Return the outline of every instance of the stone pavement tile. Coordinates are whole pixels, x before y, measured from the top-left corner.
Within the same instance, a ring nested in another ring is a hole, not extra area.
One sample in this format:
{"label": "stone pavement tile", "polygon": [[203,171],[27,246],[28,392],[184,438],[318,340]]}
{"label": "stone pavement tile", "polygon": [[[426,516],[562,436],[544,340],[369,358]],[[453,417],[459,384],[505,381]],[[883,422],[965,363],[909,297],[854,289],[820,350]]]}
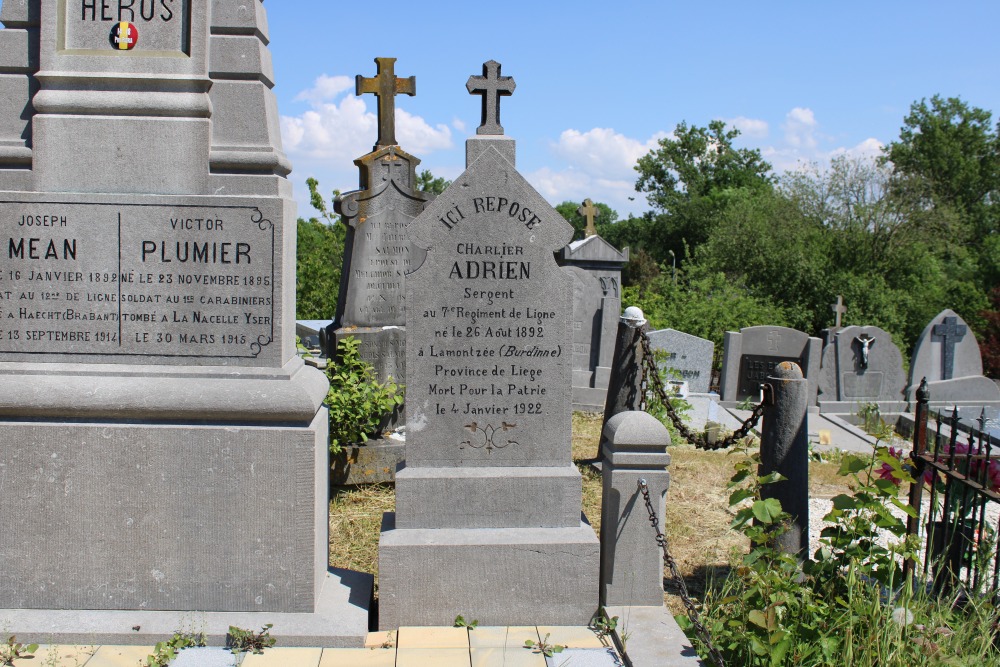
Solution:
{"label": "stone pavement tile", "polygon": [[398,632],[397,648],[463,648],[467,650],[470,644],[469,633],[466,627],[401,627]]}
{"label": "stone pavement tile", "polygon": [[521,646],[515,647],[471,648],[471,667],[546,667],[546,662],[543,655]]}
{"label": "stone pavement tile", "polygon": [[17,660],[14,663],[15,667],[42,667],[48,664],[54,664],[60,667],[82,667],[97,650],[97,646],[53,645],[40,645],[38,650],[33,653],[34,658]]}
{"label": "stone pavement tile", "polygon": [[508,627],[496,626],[478,627],[469,631],[469,643],[472,648],[482,648],[523,647],[525,640],[530,639],[537,642],[539,638],[535,626],[512,626]]}
{"label": "stone pavement tile", "polygon": [[145,664],[146,658],[154,652],[154,646],[121,646],[107,645],[99,647],[91,659],[84,664],[88,667],[134,667],[138,664]]}
{"label": "stone pavement tile", "polygon": [[318,667],[322,652],[322,648],[267,648],[260,654],[247,654],[240,667]]}
{"label": "stone pavement tile", "polygon": [[243,656],[238,654],[233,654],[229,649],[218,647],[197,647],[184,649],[178,652],[177,657],[169,663],[171,667],[238,667]]}
{"label": "stone pavement tile", "polygon": [[[583,626],[537,626],[539,638],[549,644],[561,645],[567,648],[604,648],[603,644],[593,631]],[[549,638],[545,639],[547,633]]]}
{"label": "stone pavement tile", "polygon": [[553,655],[549,660],[549,666],[554,667],[623,667],[623,663],[613,649],[609,648],[601,649],[567,649],[562,652]]}
{"label": "stone pavement tile", "polygon": [[331,649],[323,649],[322,658],[318,667],[394,667],[396,663],[396,649],[383,649],[379,648],[371,649]]}
{"label": "stone pavement tile", "polygon": [[364,646],[366,648],[389,648],[397,646],[397,631],[393,630],[391,631],[384,631],[370,632],[367,634]]}
{"label": "stone pavement tile", "polygon": [[431,648],[398,648],[396,652],[396,662],[395,667],[471,667],[470,649],[448,648],[443,649]]}

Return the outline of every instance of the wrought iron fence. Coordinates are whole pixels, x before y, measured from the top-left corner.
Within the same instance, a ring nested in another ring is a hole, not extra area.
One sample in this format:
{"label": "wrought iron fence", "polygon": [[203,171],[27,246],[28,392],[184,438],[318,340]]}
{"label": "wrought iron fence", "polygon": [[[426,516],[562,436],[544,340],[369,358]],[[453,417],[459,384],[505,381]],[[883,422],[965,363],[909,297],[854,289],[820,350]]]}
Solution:
{"label": "wrought iron fence", "polygon": [[[1000,541],[998,537],[1000,511],[1000,440],[985,429],[984,420],[962,419],[957,408],[950,411],[932,411],[928,409],[929,395],[923,383],[918,391],[912,457],[916,482],[911,486],[910,504],[918,516],[908,519],[908,534],[920,535],[923,555],[920,575],[938,591],[991,596],[997,598],[1000,579]],[[908,572],[916,574],[917,564],[912,560],[907,563]],[[926,492],[930,502],[922,502]]]}

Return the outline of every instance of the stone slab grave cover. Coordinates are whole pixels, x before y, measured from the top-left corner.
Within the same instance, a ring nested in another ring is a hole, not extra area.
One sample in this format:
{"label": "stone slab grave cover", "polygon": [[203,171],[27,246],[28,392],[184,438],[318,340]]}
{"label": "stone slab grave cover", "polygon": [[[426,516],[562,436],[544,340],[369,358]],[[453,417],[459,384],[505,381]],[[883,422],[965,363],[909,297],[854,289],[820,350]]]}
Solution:
{"label": "stone slab grave cover", "polygon": [[940,313],[927,325],[915,344],[910,370],[909,383],[906,392],[908,400],[915,401],[915,392],[923,377],[927,379],[932,406],[960,404],[989,405],[1000,402],[1000,390],[994,382],[983,375],[983,368],[980,348],[973,332],[959,315],[949,308]]}
{"label": "stone slab grave cover", "polygon": [[759,398],[759,385],[771,375],[782,361],[793,361],[802,369],[804,377],[809,381],[809,406],[816,405],[817,390],[821,356],[822,341],[797,330],[785,327],[757,326],[742,329],[738,332],[726,332],[724,339],[724,356],[720,382],[722,402],[739,402],[749,398],[755,403]]}
{"label": "stone slab grave cover", "polygon": [[192,610],[202,610],[211,642],[223,642],[228,619],[272,623],[286,643],[323,641],[349,645],[363,642],[370,577],[346,586],[344,573],[327,572],[327,424],[324,376],[297,357],[294,342],[295,208],[281,147],[264,8],[258,0],[195,2],[115,3],[86,0],[7,0],[0,11],[5,106],[0,107],[0,238],[4,255],[0,293],[0,522],[14,539],[0,540],[0,615],[7,630],[25,640],[148,643]]}
{"label": "stone slab grave cover", "polygon": [[482,125],[467,145],[468,169],[410,225],[412,243],[427,250],[426,260],[407,277],[408,395],[406,458],[396,477],[396,512],[386,514],[379,546],[380,627],[451,624],[459,611],[485,625],[585,625],[597,609],[598,542],[593,529],[581,519],[581,477],[571,462],[571,278],[557,266],[553,252],[565,245],[573,230],[516,170],[506,156],[513,156],[515,142],[501,133],[496,95],[513,91],[513,79],[500,75],[500,65],[490,60],[467,86],[484,94]]}
{"label": "stone slab grave cover", "polygon": [[884,410],[889,404],[896,404],[901,410],[904,399],[903,390],[906,382],[901,353],[888,332],[876,326],[849,326],[837,330],[830,343],[824,349],[819,380],[819,405],[823,412],[855,412],[858,404],[875,402],[881,404]]}
{"label": "stone slab grave cover", "polygon": [[689,334],[668,328],[648,333],[651,349],[664,351],[668,357],[659,364],[666,378],[671,380],[676,379],[687,382],[692,393],[705,393],[709,391],[715,347],[714,342]]}
{"label": "stone slab grave cover", "polygon": [[573,278],[573,404],[575,410],[599,412],[604,410],[611,369],[618,320],[621,313],[621,297],[620,292],[622,267],[629,261],[629,248],[619,251],[597,235],[593,220],[597,210],[588,198],[577,212],[588,220],[585,238],[571,242],[557,253],[557,261]]}

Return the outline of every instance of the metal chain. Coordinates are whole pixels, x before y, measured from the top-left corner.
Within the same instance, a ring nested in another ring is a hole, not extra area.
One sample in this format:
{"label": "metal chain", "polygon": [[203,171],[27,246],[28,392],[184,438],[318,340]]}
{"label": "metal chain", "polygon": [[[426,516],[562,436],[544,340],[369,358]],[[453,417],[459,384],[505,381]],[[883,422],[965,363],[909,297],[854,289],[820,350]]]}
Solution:
{"label": "metal chain", "polygon": [[709,632],[702,622],[699,611],[690,597],[685,581],[680,573],[675,560],[669,552],[667,540],[664,534],[660,531],[658,518],[652,504],[647,482],[641,478],[638,482],[638,489],[642,493],[649,516],[649,520],[655,531],[657,544],[661,547],[663,554],[663,562],[670,571],[670,575],[676,584],[688,618],[692,624],[698,638],[707,649],[710,657],[717,667],[725,667],[723,656],[712,642]]}
{"label": "metal chain", "polygon": [[643,375],[641,385],[640,410],[646,410],[647,394],[650,389],[655,391],[669,418],[680,435],[698,449],[715,450],[726,448],[744,439],[759,422],[764,411],[765,401],[755,406],[749,418],[743,422],[741,426],[729,436],[714,443],[709,442],[706,433],[695,433],[689,429],[674,409],[659,374],[648,336],[644,330],[640,330],[639,335],[643,351]]}

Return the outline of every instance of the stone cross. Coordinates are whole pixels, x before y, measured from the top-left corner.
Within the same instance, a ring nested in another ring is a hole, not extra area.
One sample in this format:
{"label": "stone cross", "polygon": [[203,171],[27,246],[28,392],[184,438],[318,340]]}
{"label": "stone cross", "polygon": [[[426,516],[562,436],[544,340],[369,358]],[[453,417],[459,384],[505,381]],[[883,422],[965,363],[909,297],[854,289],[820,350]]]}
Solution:
{"label": "stone cross", "polygon": [[932,330],[932,335],[941,340],[943,346],[942,351],[942,379],[947,380],[953,379],[955,345],[963,339],[967,332],[967,325],[957,325],[957,317],[945,317],[942,323],[934,326]]}
{"label": "stone cross", "polygon": [[356,75],[356,96],[368,93],[376,95],[378,102],[378,138],[374,150],[397,144],[395,137],[395,106],[394,97],[399,94],[415,96],[415,77],[401,78],[396,77],[394,71],[395,58],[376,57],[375,61],[377,65],[377,73],[375,77],[367,78],[360,75]]}
{"label": "stone cross", "polygon": [[597,235],[596,227],[594,222],[594,218],[598,211],[589,198],[584,200],[584,201],[582,206],[578,208],[577,213],[586,218],[587,224],[585,234],[586,238]]}
{"label": "stone cross", "polygon": [[831,304],[831,310],[834,312],[836,317],[835,322],[835,328],[840,328],[842,325],[842,315],[846,313],[846,306],[843,305],[842,295],[838,295],[836,304]]}
{"label": "stone cross", "polygon": [[516,85],[513,78],[500,75],[501,63],[491,60],[483,64],[483,76],[470,76],[467,85],[467,89],[471,95],[482,95],[482,107],[481,124],[477,129],[477,135],[503,135],[504,131],[500,123],[500,97],[512,95]]}

